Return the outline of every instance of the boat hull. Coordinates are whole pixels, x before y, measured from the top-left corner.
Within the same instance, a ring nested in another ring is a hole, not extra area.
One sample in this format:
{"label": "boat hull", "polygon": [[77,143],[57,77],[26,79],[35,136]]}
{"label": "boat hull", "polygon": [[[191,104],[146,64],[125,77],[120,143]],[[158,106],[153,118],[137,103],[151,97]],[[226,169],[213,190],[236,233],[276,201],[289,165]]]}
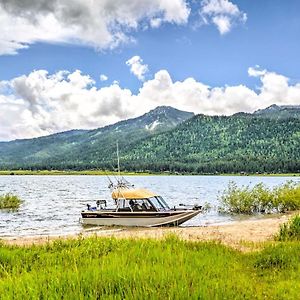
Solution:
{"label": "boat hull", "polygon": [[181,211],[159,212],[147,213],[149,212],[141,212],[137,213],[133,212],[128,213],[116,212],[92,212],[86,211],[82,212],[81,223],[85,225],[110,226],[120,226],[143,227],[173,226],[177,226],[185,222],[199,214],[201,210],[185,210]]}

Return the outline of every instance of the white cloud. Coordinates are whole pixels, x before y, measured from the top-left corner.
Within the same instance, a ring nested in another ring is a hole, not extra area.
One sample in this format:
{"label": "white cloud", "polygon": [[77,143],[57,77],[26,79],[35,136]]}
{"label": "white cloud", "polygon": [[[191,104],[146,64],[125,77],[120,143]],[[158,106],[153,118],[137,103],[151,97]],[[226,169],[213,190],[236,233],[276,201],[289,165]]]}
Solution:
{"label": "white cloud", "polygon": [[264,75],[268,72],[266,70],[262,70],[261,71],[260,66],[256,65],[255,67],[249,67],[248,70],[248,75],[252,77],[259,77]]}
{"label": "white cloud", "polygon": [[217,26],[219,31],[222,35],[230,31],[231,27],[230,17],[224,16],[220,15],[222,16],[216,16],[212,18],[213,23]]}
{"label": "white cloud", "polygon": [[133,56],[133,57],[126,61],[126,63],[130,68],[131,73],[133,73],[139,80],[144,81],[144,76],[148,71],[148,65],[144,64],[143,63],[143,59],[139,56]]}
{"label": "white cloud", "polygon": [[212,23],[217,26],[217,28],[221,35],[228,33],[232,28],[235,23],[245,23],[247,19],[247,15],[239,9],[237,5],[233,4],[230,0],[202,0],[201,4],[200,15],[202,19],[202,24],[210,24]]}
{"label": "white cloud", "polygon": [[133,39],[130,33],[137,31],[142,24],[149,24],[154,27],[158,27],[163,22],[182,24],[186,23],[190,14],[190,10],[185,0],[103,0],[99,1],[71,0],[62,1],[56,0],[51,1],[45,0],[38,1],[34,0],[22,1],[24,0],[0,0],[0,40],[0,55],[7,54],[15,54],[21,49],[26,48],[31,44],[38,42],[57,43],[66,43],[81,44],[93,47],[97,49],[108,49],[116,47],[120,44],[129,42]]}
{"label": "white cloud", "polygon": [[100,81],[107,81],[108,80],[108,76],[104,75],[106,74],[101,74],[100,77]]}
{"label": "white cloud", "polygon": [[153,18],[150,23],[150,24],[152,28],[156,28],[160,27],[161,23],[162,23],[162,19],[160,18]]}
{"label": "white cloud", "polygon": [[[211,87],[192,78],[188,78],[182,81],[173,81],[170,75],[165,69],[156,73],[153,79],[144,82],[138,93],[134,94],[128,89],[123,89],[117,81],[107,87],[96,88],[94,80],[90,76],[82,74],[79,70],[72,73],[61,71],[51,75],[46,70],[40,70],[13,79],[9,81],[0,81],[0,140],[8,140],[18,138],[28,138],[76,128],[97,128],[124,119],[137,116],[160,105],[170,105],[179,109],[212,115],[216,114],[229,115],[240,111],[249,112],[274,104],[300,104],[300,83],[293,85],[289,84],[289,79],[282,75],[255,67],[248,70],[250,76],[259,77],[260,83],[259,93],[243,85],[218,87]],[[4,93],[9,89],[10,93]]]}

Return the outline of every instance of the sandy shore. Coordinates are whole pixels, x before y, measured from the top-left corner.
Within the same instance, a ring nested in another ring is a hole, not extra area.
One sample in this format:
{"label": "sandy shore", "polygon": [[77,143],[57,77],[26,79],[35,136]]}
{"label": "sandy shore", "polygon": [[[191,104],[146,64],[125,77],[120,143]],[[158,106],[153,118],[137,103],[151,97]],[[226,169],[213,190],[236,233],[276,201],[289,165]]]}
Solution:
{"label": "sandy shore", "polygon": [[[240,221],[225,225],[198,227],[186,227],[164,228],[117,228],[93,230],[89,231],[84,231],[80,236],[86,237],[96,235],[100,237],[133,238],[151,238],[160,239],[165,237],[170,234],[176,234],[181,238],[186,240],[201,241],[217,241],[243,251],[254,250],[259,247],[260,242],[264,242],[273,239],[275,234],[277,233],[281,224],[285,222],[290,218],[291,214],[286,214],[266,218],[251,220]],[[26,246],[34,244],[44,244],[59,239],[68,239],[77,238],[80,235],[67,235],[65,236],[41,236],[10,238],[2,238],[1,241],[8,245],[13,245]]]}

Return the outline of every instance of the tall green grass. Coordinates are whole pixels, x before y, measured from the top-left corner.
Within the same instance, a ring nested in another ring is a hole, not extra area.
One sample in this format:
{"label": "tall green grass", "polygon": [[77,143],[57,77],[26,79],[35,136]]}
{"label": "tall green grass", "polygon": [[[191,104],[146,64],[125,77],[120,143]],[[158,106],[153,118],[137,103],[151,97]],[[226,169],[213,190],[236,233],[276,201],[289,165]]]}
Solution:
{"label": "tall green grass", "polygon": [[18,209],[20,206],[22,201],[21,200],[19,197],[10,193],[6,193],[8,194],[0,195],[0,209]]}
{"label": "tall green grass", "polygon": [[219,210],[223,212],[244,214],[284,212],[298,210],[300,209],[300,184],[292,181],[289,181],[281,185],[277,186],[272,189],[267,187],[262,183],[257,184],[253,187],[246,186],[238,187],[235,182],[230,182],[227,188],[219,198],[221,203]]}
{"label": "tall green grass", "polygon": [[279,233],[276,237],[277,240],[282,241],[300,241],[300,215],[296,215],[292,217],[290,221],[281,225]]}
{"label": "tall green grass", "polygon": [[[299,278],[300,262],[299,256],[300,250],[299,243],[282,244],[279,248],[271,248],[259,253],[244,254],[222,245],[214,243],[194,242],[186,242],[180,240],[173,235],[164,240],[142,240],[103,238],[96,238],[80,239],[72,241],[59,241],[41,246],[21,247],[0,245],[0,299],[7,299],[295,299],[299,296],[300,284]],[[292,258],[281,268],[272,262],[283,256]]]}

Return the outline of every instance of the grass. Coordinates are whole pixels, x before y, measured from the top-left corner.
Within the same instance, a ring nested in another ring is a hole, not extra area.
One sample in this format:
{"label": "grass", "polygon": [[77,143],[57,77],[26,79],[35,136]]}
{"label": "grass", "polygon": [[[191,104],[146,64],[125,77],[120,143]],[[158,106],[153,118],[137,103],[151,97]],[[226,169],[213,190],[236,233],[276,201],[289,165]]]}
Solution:
{"label": "grass", "polygon": [[286,223],[281,225],[279,233],[276,237],[277,240],[280,241],[300,241],[300,215],[296,215],[292,217],[290,221]]}
{"label": "grass", "polygon": [[18,209],[22,201],[21,200],[19,197],[10,193],[6,193],[8,194],[0,195],[0,209]]}
{"label": "grass", "polygon": [[95,238],[79,239],[71,241],[58,241],[45,245],[26,247],[0,245],[0,291],[1,299],[297,299],[300,287],[299,277],[300,265],[300,244],[293,242],[268,247],[262,251],[245,254],[216,243],[182,241],[173,235],[164,240],[143,240],[104,238]]}
{"label": "grass", "polygon": [[248,186],[238,187],[236,183],[230,182],[227,188],[219,198],[221,203],[219,210],[228,213],[248,214],[263,213],[281,213],[289,211],[300,210],[300,184],[292,181],[287,181],[287,182],[271,189],[260,183],[251,188]]}

